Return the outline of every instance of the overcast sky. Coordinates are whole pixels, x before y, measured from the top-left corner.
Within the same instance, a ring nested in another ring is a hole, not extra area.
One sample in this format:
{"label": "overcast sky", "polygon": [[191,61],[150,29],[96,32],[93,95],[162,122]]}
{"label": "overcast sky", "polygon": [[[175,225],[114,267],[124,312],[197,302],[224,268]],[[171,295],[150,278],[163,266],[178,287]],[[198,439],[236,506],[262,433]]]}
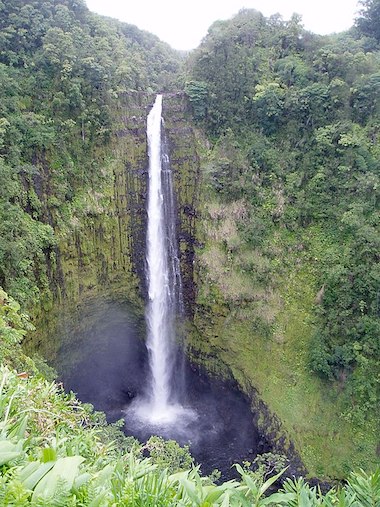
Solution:
{"label": "overcast sky", "polygon": [[294,12],[301,14],[305,28],[319,34],[324,34],[346,30],[352,26],[354,17],[358,9],[357,0],[189,0],[185,1],[177,0],[86,0],[89,10],[136,25],[142,29],[147,30],[157,35],[176,49],[194,49],[206,34],[209,26],[218,19],[227,19],[234,15],[242,8],[254,8],[262,12],[266,16],[276,13],[280,13],[286,21]]}

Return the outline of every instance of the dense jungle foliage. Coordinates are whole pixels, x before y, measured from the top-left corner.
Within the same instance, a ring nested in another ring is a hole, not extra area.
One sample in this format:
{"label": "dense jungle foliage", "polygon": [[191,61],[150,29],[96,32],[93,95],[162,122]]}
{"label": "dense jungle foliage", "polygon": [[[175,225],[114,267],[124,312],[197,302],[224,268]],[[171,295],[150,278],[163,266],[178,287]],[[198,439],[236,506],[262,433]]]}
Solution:
{"label": "dense jungle foliage", "polygon": [[[300,18],[296,15],[286,22],[276,15],[267,18],[254,10],[244,10],[231,20],[214,22],[203,42],[190,58],[189,77],[186,88],[194,117],[213,139],[213,152],[208,169],[208,182],[219,203],[224,203],[225,209],[237,202],[244,210],[238,219],[239,248],[249,245],[270,259],[276,255],[272,239],[276,234],[287,235],[288,251],[317,252],[318,256],[307,259],[316,276],[315,332],[309,356],[310,367],[321,376],[341,384],[347,394],[351,418],[374,418],[380,407],[380,261],[379,199],[380,153],[379,148],[380,100],[379,1],[366,1],[355,26],[350,32],[324,37],[312,34],[303,29]],[[236,256],[236,246],[226,239],[226,249],[232,257]],[[286,269],[286,252],[276,269]]]}
{"label": "dense jungle foliage", "polygon": [[[146,447],[125,438],[115,427],[107,427],[102,417],[39,375],[52,379],[51,369],[24,356],[19,343],[32,326],[23,311],[38,303],[49,309],[56,283],[57,232],[73,223],[73,214],[91,214],[97,203],[93,192],[107,177],[103,164],[111,137],[113,113],[122,95],[134,102],[140,93],[171,90],[183,81],[193,118],[210,140],[204,177],[209,199],[209,217],[215,226],[223,222],[224,230],[214,232],[223,249],[219,288],[222,293],[232,287],[226,283],[231,265],[258,287],[256,295],[240,289],[223,295],[229,308],[243,310],[252,298],[264,307],[259,288],[267,285],[275,295],[277,280],[307,263],[315,298],[312,308],[314,334],[308,351],[308,367],[325,380],[325,389],[334,386],[346,401],[345,418],[366,430],[368,421],[377,421],[380,401],[380,240],[379,223],[380,29],[379,0],[365,0],[355,25],[350,32],[324,37],[305,32],[298,15],[286,22],[278,15],[266,18],[256,11],[244,10],[231,20],[214,22],[200,47],[188,57],[186,70],[181,72],[182,58],[156,37],[137,28],[90,13],[82,0],[0,0],[0,284],[12,297],[0,292],[0,356],[4,365],[0,374],[0,504],[5,505],[200,505],[274,505],[377,506],[380,501],[380,475],[352,474],[346,485],[325,495],[301,480],[286,480],[278,493],[271,493],[272,479],[239,467],[241,480],[215,486],[192,467],[191,457],[176,445],[154,440]],[[277,334],[273,318],[249,313],[253,329],[269,339]],[[218,266],[218,256],[212,255],[211,264]]]}
{"label": "dense jungle foliage", "polygon": [[53,229],[63,222],[69,221],[73,208],[87,205],[81,199],[84,187],[98,187],[105,176],[97,152],[109,142],[111,123],[111,111],[120,95],[134,95],[154,89],[166,89],[179,67],[179,56],[156,37],[133,26],[98,16],[90,12],[81,0],[41,0],[29,1],[18,0],[10,2],[0,2],[0,168],[1,175],[0,206],[0,284],[22,303],[30,305],[39,299],[41,291],[49,291],[47,272],[55,263],[55,239]]}

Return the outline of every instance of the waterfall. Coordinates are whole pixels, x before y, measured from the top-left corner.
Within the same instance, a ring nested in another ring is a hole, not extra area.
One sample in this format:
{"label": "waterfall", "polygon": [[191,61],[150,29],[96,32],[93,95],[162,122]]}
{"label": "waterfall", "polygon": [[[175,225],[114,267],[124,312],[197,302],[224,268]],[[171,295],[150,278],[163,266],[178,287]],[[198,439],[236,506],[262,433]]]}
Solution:
{"label": "waterfall", "polygon": [[197,412],[188,407],[184,407],[183,355],[175,338],[176,318],[183,316],[183,302],[176,222],[176,207],[168,149],[163,127],[162,110],[162,95],[158,95],[147,119],[147,133],[149,165],[146,248],[146,277],[148,292],[148,301],[145,312],[147,328],[147,346],[149,362],[149,377],[144,395],[135,399],[126,411],[126,423],[129,428],[143,428],[156,434],[165,428],[175,428],[177,436],[180,429],[185,429],[197,419]]}
{"label": "waterfall", "polygon": [[183,425],[197,418],[193,410],[183,407],[183,367],[182,354],[175,338],[175,320],[183,314],[182,286],[176,229],[176,209],[170,164],[165,136],[163,131],[162,106],[162,95],[158,95],[147,119],[147,132],[149,163],[149,171],[146,248],[146,275],[148,291],[148,302],[146,307],[147,343],[150,372],[145,395],[142,399],[137,397],[126,412],[128,426],[133,428],[136,422],[145,427],[169,427],[174,423]]}
{"label": "waterfall", "polygon": [[147,123],[147,130],[149,161],[149,176],[147,241],[146,245],[147,279],[149,301],[146,310],[147,332],[147,347],[149,352],[150,382],[149,394],[152,413],[153,417],[159,419],[166,417],[172,406],[174,400],[173,387],[173,372],[175,365],[174,319],[178,310],[181,306],[181,282],[176,233],[174,195],[172,185],[172,178],[168,154],[163,150],[162,119],[162,96],[158,95],[154,105],[148,116]]}

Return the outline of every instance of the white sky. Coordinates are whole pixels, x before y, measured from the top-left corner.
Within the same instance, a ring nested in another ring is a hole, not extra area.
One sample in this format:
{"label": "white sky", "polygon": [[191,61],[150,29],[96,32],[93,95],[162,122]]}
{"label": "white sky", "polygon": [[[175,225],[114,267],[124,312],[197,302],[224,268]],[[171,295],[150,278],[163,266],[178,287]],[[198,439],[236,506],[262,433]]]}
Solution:
{"label": "white sky", "polygon": [[276,13],[280,13],[286,21],[294,12],[301,14],[305,28],[315,33],[324,34],[346,30],[353,25],[353,20],[358,9],[357,0],[189,0],[185,2],[180,0],[86,0],[87,5],[92,11],[121,20],[158,35],[163,40],[169,43],[173,48],[186,50],[195,48],[206,34],[209,27],[213,22],[219,19],[227,19],[234,15],[242,8],[254,8],[267,16]]}

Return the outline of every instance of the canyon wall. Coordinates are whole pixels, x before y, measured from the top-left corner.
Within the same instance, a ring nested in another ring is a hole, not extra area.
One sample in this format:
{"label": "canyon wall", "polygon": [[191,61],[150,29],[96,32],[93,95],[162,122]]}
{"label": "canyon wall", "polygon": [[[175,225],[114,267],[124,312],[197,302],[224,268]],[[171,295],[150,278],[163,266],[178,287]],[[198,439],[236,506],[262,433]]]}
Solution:
{"label": "canyon wall", "polygon": [[[47,220],[54,227],[58,244],[46,254],[46,266],[49,288],[41,298],[41,303],[34,311],[34,318],[38,331],[25,346],[33,350],[37,347],[41,354],[54,360],[54,347],[46,337],[54,335],[57,324],[62,315],[75,315],[76,309],[82,305],[91,304],[91,300],[102,298],[109,300],[125,300],[135,306],[137,312],[142,313],[146,296],[145,271],[145,244],[148,162],[146,132],[146,119],[155,95],[135,92],[120,97],[113,109],[112,132],[110,142],[106,148],[92,154],[95,170],[102,175],[101,182],[84,189],[65,220],[49,205],[49,176],[46,170],[45,177],[35,182],[41,201],[45,203]],[[163,102],[164,132],[169,146],[178,211],[177,231],[180,243],[180,252],[186,314],[191,316],[194,310],[195,294],[193,279],[193,270],[196,206],[198,196],[200,165],[195,132],[190,122],[186,118],[184,96],[180,94],[165,94]]]}

